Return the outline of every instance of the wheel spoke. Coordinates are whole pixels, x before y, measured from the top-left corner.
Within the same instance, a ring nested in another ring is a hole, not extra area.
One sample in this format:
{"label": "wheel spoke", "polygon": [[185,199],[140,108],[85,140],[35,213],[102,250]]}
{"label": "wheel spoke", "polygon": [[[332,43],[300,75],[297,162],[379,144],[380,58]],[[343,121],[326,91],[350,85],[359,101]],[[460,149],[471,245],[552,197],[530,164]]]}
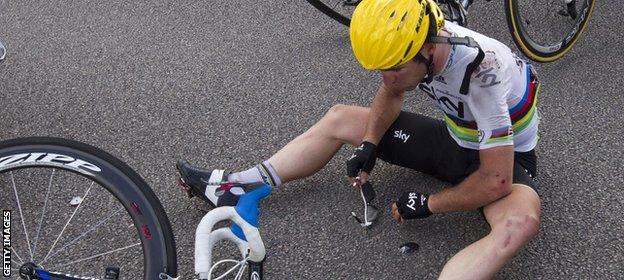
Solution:
{"label": "wheel spoke", "polygon": [[30,244],[28,233],[25,226],[25,221],[24,219],[22,210],[16,187],[15,181],[14,179],[13,172],[10,172],[12,184],[15,195],[18,208],[20,213],[20,217],[22,222],[23,227],[25,236],[26,236],[27,245],[30,253],[30,259],[32,262],[33,258],[33,254],[31,249]]}
{"label": "wheel spoke", "polygon": [[141,244],[140,242],[121,248],[102,253],[92,256],[85,258],[58,265],[53,265],[53,267],[60,267],[65,266],[92,259],[102,256],[112,253],[124,250],[137,246]]}
{"label": "wheel spoke", "polygon": [[90,229],[79,236],[75,238],[59,249],[55,252],[51,254],[48,258],[50,258],[60,253],[66,248],[83,238],[91,232],[95,231],[97,229],[115,215],[120,212],[123,208],[119,208],[109,216],[106,218],[97,223],[94,227],[90,227],[90,226],[84,228],[90,228]]}
{"label": "wheel spoke", "polygon": [[91,184],[85,193],[82,200],[78,205],[72,214],[59,234],[56,239],[52,246],[44,258],[45,259],[41,262],[43,263],[47,260],[50,254],[61,237],[67,227],[71,222],[74,216],[80,208],[84,201],[85,201],[90,190],[93,186],[95,182],[92,182]]}
{"label": "wheel spoke", "polygon": [[36,252],[36,249],[39,239],[38,239],[45,215],[49,196],[52,183],[52,180],[56,169],[52,169],[52,173],[50,177],[48,186],[45,197],[44,204],[40,220],[36,235],[34,242],[33,251],[33,259]]}
{"label": "wheel spoke", "polygon": [[15,247],[11,246],[11,249],[13,252],[17,257],[21,263],[25,263],[23,260],[14,248]]}

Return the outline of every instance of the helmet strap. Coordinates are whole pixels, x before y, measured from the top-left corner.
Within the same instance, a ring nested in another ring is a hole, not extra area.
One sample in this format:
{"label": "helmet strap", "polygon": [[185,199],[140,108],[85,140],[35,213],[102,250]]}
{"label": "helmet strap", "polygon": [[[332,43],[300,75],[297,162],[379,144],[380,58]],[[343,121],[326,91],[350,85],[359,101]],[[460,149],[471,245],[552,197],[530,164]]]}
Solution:
{"label": "helmet strap", "polygon": [[[468,95],[471,74],[478,68],[482,61],[485,55],[483,51],[480,47],[478,43],[471,37],[453,37],[433,36],[429,36],[426,41],[426,42],[438,44],[463,45],[474,48],[478,49],[478,54],[472,62],[467,65],[466,69],[460,89],[460,93],[464,95]],[[429,78],[429,83],[431,80]]]}
{"label": "helmet strap", "polygon": [[[433,54],[430,55],[428,59],[423,56],[419,52],[414,59],[416,62],[420,62],[424,63],[427,67],[427,74],[420,83],[430,83],[433,79],[434,75],[433,74]],[[424,42],[430,42],[431,37],[437,37],[438,31],[437,22],[435,17],[428,4],[426,8],[426,13],[428,14],[429,20],[429,25],[427,37]]]}
{"label": "helmet strap", "polygon": [[427,83],[427,84],[431,82],[433,78],[433,54],[430,55],[429,58],[425,58],[420,52],[412,59],[416,62],[419,63],[424,63],[427,68],[427,72],[423,79],[420,83]]}

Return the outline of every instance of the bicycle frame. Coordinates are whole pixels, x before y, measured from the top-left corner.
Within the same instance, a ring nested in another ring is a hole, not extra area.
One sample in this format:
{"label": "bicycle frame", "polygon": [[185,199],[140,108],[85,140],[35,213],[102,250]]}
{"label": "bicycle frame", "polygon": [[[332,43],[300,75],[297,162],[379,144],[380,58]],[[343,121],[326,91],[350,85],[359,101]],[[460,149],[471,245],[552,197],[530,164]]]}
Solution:
{"label": "bicycle frame", "polygon": [[[465,26],[467,23],[467,14],[470,7],[473,4],[474,0],[435,0],[440,5],[446,5],[447,7],[449,20],[453,21],[462,26]],[[573,10],[574,0],[561,0],[564,4],[568,5],[568,9]],[[492,0],[487,0],[485,1],[489,2]],[[572,5],[572,7],[569,6]]]}
{"label": "bicycle frame", "polygon": [[[259,280],[264,279],[263,272],[263,265],[266,253],[264,244],[258,230],[259,224],[258,220],[259,214],[258,205],[260,201],[269,195],[271,191],[271,187],[267,185],[261,185],[261,186],[241,196],[236,206],[225,206],[216,208],[212,210],[203,217],[196,230],[195,247],[195,273],[199,275],[199,279],[211,279],[211,273],[213,268],[212,261],[212,251],[215,244],[222,240],[228,240],[234,242],[237,246],[241,254],[249,267],[248,279]],[[213,231],[214,224],[224,220],[230,220],[233,222],[231,226],[217,229]],[[225,274],[227,274],[238,266],[237,265]]]}
{"label": "bicycle frame", "polygon": [[446,14],[447,14],[449,20],[455,22],[464,27],[467,23],[467,17],[468,9],[473,2],[473,0],[436,0],[440,6],[445,5],[447,10]]}

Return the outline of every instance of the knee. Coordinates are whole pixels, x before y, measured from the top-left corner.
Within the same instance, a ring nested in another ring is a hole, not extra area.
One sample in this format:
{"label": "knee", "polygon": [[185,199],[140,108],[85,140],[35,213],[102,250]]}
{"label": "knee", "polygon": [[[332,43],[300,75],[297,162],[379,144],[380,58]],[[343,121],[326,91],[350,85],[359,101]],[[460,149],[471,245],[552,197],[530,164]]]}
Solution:
{"label": "knee", "polygon": [[325,116],[328,117],[336,118],[343,117],[348,114],[349,108],[350,106],[342,104],[335,104],[328,110]]}
{"label": "knee", "polygon": [[324,116],[324,120],[329,128],[337,128],[341,126],[345,122],[351,118],[349,116],[351,113],[352,106],[345,105],[341,104],[336,104],[330,108]]}
{"label": "knee", "polygon": [[526,214],[524,215],[514,215],[504,218],[497,227],[492,231],[497,231],[497,240],[501,250],[510,249],[514,251],[521,247],[537,235],[539,231],[540,221],[538,216]]}
{"label": "knee", "polygon": [[527,241],[531,239],[537,235],[539,231],[540,222],[539,218],[532,215],[522,215],[518,216],[514,216],[506,220],[506,227],[512,228],[513,231],[518,232],[521,237]]}

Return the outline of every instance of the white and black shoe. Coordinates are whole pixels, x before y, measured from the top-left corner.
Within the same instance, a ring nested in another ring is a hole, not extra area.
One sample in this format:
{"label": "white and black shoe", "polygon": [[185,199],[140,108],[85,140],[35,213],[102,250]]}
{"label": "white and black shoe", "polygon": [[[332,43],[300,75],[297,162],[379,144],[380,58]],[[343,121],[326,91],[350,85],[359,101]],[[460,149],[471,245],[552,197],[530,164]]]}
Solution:
{"label": "white and black shoe", "polygon": [[184,160],[180,160],[176,165],[178,173],[178,183],[187,193],[191,197],[195,196],[200,198],[207,202],[211,207],[217,207],[218,195],[217,191],[221,186],[223,184],[228,183],[227,181],[229,173],[218,169],[210,170],[194,167]]}

